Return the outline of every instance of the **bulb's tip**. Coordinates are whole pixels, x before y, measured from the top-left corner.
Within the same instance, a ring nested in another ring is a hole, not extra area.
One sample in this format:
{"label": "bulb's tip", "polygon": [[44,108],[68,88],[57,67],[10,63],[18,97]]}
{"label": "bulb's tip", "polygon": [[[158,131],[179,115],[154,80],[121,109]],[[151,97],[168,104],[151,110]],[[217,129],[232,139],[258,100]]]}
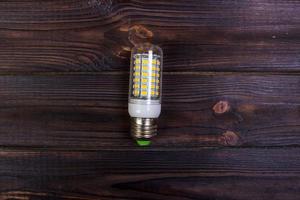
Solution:
{"label": "bulb's tip", "polygon": [[151,142],[150,140],[141,139],[137,139],[136,141],[139,146],[148,146],[152,143]]}

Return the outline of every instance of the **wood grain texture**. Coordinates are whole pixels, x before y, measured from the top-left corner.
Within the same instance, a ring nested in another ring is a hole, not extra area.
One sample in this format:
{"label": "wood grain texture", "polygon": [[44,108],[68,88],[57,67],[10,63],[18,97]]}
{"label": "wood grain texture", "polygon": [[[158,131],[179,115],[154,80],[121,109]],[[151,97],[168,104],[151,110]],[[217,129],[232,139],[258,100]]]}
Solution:
{"label": "wood grain texture", "polygon": [[[0,2],[0,199],[7,200],[69,200],[73,199],[96,200],[233,200],[298,200],[300,195],[300,135],[300,2],[296,0],[247,0],[243,1],[225,0],[150,0],[11,0]],[[127,107],[129,57],[133,40],[150,41],[161,46],[164,52],[163,109],[159,124],[159,135],[153,141],[153,145],[146,148],[138,148],[129,135],[129,119]]]}
{"label": "wood grain texture", "polygon": [[200,1],[196,0],[164,1],[130,0],[81,0],[75,1],[63,0],[41,1],[28,0],[24,1],[0,1],[0,73],[68,72],[124,71],[128,71],[131,44],[128,38],[130,27],[135,27],[141,37],[145,36],[142,30],[147,30],[147,39],[163,47],[165,55],[164,63],[165,71],[280,71],[299,72],[300,30],[300,2],[293,0],[282,0],[272,1],[264,0],[230,1],[214,0]]}
{"label": "wood grain texture", "polygon": [[[299,134],[300,126],[299,110],[300,102],[299,87],[300,77],[290,75],[271,75],[206,74],[164,74],[163,107],[162,115],[159,121],[159,136],[155,138],[153,148],[194,148],[210,146],[247,146],[251,147],[274,146],[299,146],[300,142]],[[0,133],[0,146],[64,148],[73,149],[124,149],[136,148],[129,136],[129,116],[127,110],[128,73],[123,74],[40,76],[0,76]]]}
{"label": "wood grain texture", "polygon": [[145,150],[133,151],[108,151],[70,152],[60,151],[56,152],[24,151],[1,151],[0,180],[0,198],[5,199],[104,199],[132,199],[147,200],[152,199],[156,200],[165,199],[185,200],[192,199],[229,199],[244,200],[261,199],[287,200],[298,199],[299,193],[299,148],[281,149],[245,149],[209,149],[198,151],[149,151]]}

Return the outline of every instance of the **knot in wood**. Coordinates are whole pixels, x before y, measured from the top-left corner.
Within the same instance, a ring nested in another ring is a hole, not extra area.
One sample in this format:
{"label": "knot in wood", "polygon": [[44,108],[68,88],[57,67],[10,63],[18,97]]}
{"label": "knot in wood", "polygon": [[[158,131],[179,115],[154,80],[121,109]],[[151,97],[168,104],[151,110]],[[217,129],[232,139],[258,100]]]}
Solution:
{"label": "knot in wood", "polygon": [[129,34],[128,38],[130,42],[134,45],[141,43],[149,42],[149,40],[153,37],[153,33],[145,27],[141,25],[135,25],[129,28]]}
{"label": "knot in wood", "polygon": [[213,108],[214,112],[218,114],[221,114],[229,111],[230,110],[230,106],[228,102],[226,101],[220,101],[214,105]]}
{"label": "knot in wood", "polygon": [[236,146],[240,144],[240,139],[238,135],[234,132],[230,131],[226,131],[225,134],[224,132],[220,138],[220,141],[219,141],[222,145],[227,146]]}

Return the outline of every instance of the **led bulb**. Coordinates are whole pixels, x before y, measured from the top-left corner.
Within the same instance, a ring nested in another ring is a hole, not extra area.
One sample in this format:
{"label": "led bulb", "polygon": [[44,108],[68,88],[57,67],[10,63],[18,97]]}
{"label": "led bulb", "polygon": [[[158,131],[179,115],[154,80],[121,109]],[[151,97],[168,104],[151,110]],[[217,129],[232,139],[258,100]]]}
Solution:
{"label": "led bulb", "polygon": [[161,48],[155,45],[147,43],[137,45],[132,49],[130,74],[129,95],[128,110],[131,117],[131,133],[133,137],[138,141],[138,144],[150,144],[150,142],[145,142],[141,143],[140,141],[146,141],[150,138],[157,134],[157,127],[156,120],[159,116],[161,111],[161,88],[162,80],[162,64],[163,54]]}

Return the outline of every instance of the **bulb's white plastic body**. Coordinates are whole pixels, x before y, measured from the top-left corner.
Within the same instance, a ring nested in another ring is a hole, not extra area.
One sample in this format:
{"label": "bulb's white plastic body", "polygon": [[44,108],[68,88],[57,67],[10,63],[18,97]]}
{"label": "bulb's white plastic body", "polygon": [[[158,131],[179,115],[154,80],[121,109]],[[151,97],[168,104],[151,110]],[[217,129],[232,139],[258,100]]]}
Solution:
{"label": "bulb's white plastic body", "polygon": [[132,103],[128,103],[128,110],[129,114],[131,117],[144,118],[158,118],[161,112],[161,104],[144,104]]}
{"label": "bulb's white plastic body", "polygon": [[[161,48],[155,45],[149,43],[145,43],[133,47],[131,57],[130,83],[129,86],[129,96],[128,111],[131,117],[150,118],[158,118],[160,114],[161,108],[161,91],[162,86],[161,82],[162,78],[162,58],[163,54]],[[135,76],[137,72],[139,76]],[[146,80],[143,84],[142,80]]]}

